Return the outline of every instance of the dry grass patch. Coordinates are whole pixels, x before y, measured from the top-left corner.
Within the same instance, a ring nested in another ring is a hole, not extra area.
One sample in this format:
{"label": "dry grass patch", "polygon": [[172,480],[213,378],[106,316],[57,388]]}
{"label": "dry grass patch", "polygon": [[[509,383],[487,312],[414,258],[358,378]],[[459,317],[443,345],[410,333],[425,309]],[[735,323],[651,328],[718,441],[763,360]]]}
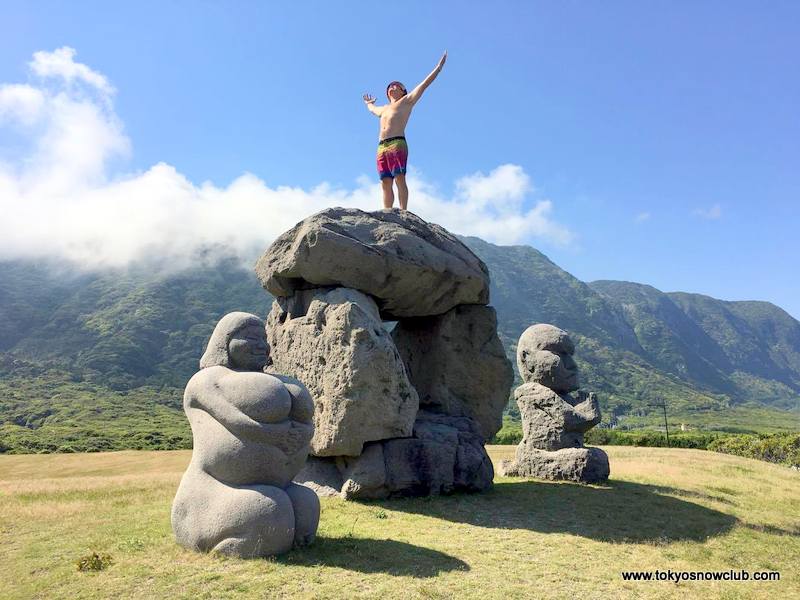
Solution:
{"label": "dry grass patch", "polygon": [[[190,454],[186,452],[125,452],[90,455],[0,456],[0,587],[3,598],[151,598],[155,597],[240,598],[467,598],[568,597],[749,598],[800,597],[797,570],[800,559],[800,474],[784,467],[702,451],[649,448],[609,447],[613,479],[605,486],[590,486],[497,478],[494,490],[484,494],[360,503],[325,499],[318,540],[312,547],[276,559],[246,561],[188,552],[175,545],[169,523],[170,504]],[[705,582],[701,583],[623,582],[621,570],[769,570],[781,572],[780,582]],[[113,562],[101,571],[78,572],[75,561],[93,553],[112,556]],[[513,456],[513,447],[491,447],[494,462]]]}

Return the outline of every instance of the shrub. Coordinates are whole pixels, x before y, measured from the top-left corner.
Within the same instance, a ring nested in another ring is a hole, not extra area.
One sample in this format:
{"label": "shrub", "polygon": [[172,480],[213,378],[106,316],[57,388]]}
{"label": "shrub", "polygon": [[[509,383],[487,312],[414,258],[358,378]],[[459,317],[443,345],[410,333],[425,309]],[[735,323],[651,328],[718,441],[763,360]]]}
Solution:
{"label": "shrub", "polygon": [[709,444],[708,449],[719,452],[763,460],[800,468],[800,434],[775,434],[743,435],[720,437]]}
{"label": "shrub", "polygon": [[[666,434],[656,431],[649,430],[631,431],[620,431],[594,428],[585,434],[585,444],[590,445],[616,445],[654,447],[667,447]],[[717,433],[683,432],[669,435],[669,447],[685,448],[706,449],[709,443],[721,435]]]}
{"label": "shrub", "polygon": [[77,562],[77,571],[99,571],[105,569],[113,563],[113,558],[108,554],[104,554],[100,555],[95,552],[91,554],[80,558]]}
{"label": "shrub", "polygon": [[490,444],[509,445],[515,445],[521,442],[522,438],[522,432],[521,423],[508,420],[504,420],[502,429],[497,433],[491,441]]}

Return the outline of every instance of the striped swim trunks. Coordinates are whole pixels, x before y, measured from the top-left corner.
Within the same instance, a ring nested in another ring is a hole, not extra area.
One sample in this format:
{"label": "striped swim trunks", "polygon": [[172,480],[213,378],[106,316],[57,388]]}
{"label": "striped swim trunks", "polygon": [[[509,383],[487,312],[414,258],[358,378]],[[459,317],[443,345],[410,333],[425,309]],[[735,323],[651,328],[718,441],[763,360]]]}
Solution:
{"label": "striped swim trunks", "polygon": [[380,179],[387,178],[393,178],[397,175],[406,173],[408,152],[408,148],[406,140],[404,136],[397,136],[384,139],[379,142],[377,153],[377,167]]}

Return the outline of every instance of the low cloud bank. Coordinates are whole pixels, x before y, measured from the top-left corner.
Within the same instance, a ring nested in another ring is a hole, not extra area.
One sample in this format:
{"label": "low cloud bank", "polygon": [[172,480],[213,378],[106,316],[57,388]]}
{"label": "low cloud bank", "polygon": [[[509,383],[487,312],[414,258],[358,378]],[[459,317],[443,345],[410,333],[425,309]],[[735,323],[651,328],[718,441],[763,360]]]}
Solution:
{"label": "low cloud bank", "polygon": [[[253,174],[245,173],[226,186],[193,183],[167,163],[158,163],[141,174],[113,175],[109,164],[130,155],[131,144],[113,107],[115,89],[104,75],[75,60],[76,51],[65,46],[52,52],[36,51],[30,64],[31,84],[0,84],[0,132],[17,143],[13,149],[0,147],[0,198],[0,259],[59,257],[84,268],[119,267],[151,258],[178,267],[187,265],[200,249],[225,247],[248,259],[266,247],[275,237],[310,214],[332,206],[348,206],[374,211],[379,206],[380,186],[373,178],[361,176],[352,189],[333,188],[325,182],[309,190],[298,187],[272,187]],[[494,243],[509,244],[542,241],[558,245],[570,244],[575,234],[552,219],[553,202],[541,199],[526,209],[525,200],[535,191],[530,178],[519,165],[503,164],[488,173],[469,174],[455,182],[455,194],[447,199],[436,192],[433,185],[412,172],[407,176],[415,213],[460,234],[478,236]]]}

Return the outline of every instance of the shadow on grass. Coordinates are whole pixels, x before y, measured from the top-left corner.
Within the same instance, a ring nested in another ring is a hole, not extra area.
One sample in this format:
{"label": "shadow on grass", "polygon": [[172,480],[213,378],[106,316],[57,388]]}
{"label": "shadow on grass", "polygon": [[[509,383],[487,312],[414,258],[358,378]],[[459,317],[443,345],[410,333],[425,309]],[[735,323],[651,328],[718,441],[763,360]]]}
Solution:
{"label": "shadow on grass", "polygon": [[737,523],[737,519],[731,515],[664,494],[682,495],[684,490],[613,480],[602,486],[522,480],[511,482],[496,482],[492,490],[479,494],[463,494],[444,497],[398,499],[379,501],[380,505],[391,510],[420,514],[441,519],[484,527],[511,529],[524,529],[546,533],[568,533],[601,541],[629,543],[663,543],[680,540],[702,541],[709,537],[724,534]]}
{"label": "shadow on grass", "polygon": [[794,527],[791,529],[787,529],[771,525],[758,524],[754,524],[746,522],[742,522],[743,526],[753,531],[775,535],[783,535],[796,537],[800,537],[800,527]]}
{"label": "shadow on grass", "polygon": [[434,550],[402,542],[353,537],[348,536],[343,538],[330,538],[318,537],[312,545],[299,551],[293,551],[274,560],[287,565],[339,567],[344,569],[366,573],[385,573],[398,576],[408,576],[420,578],[432,578],[443,572],[458,570],[469,571],[468,564],[450,555]]}

